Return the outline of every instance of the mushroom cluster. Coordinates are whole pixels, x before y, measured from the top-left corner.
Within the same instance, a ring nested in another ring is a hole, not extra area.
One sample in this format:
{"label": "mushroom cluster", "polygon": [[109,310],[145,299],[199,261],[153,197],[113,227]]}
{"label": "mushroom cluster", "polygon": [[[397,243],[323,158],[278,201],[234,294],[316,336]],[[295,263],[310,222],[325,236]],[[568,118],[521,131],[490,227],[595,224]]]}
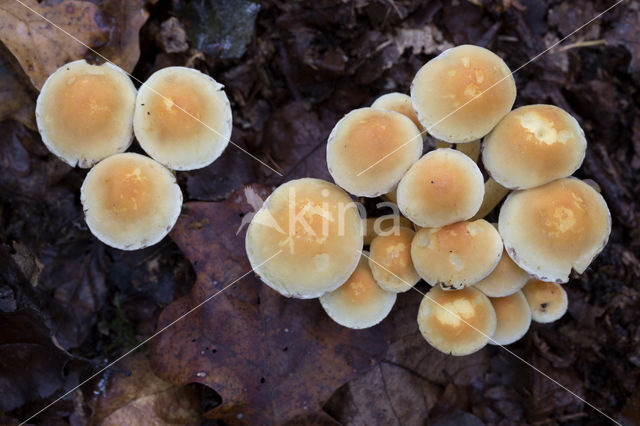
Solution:
{"label": "mushroom cluster", "polygon": [[[247,233],[246,248],[250,262],[263,281],[287,297],[319,298],[322,306],[333,321],[350,328],[372,327],[388,315],[399,293],[408,291],[422,279],[431,286],[421,302],[416,320],[425,339],[438,350],[451,355],[468,355],[489,344],[508,345],[524,337],[532,321],[544,323],[557,320],[567,311],[567,294],[560,284],[567,283],[572,269],[581,274],[607,243],[612,223],[607,205],[595,187],[572,176],[585,157],[586,138],[577,121],[567,112],[553,105],[530,105],[511,110],[516,100],[516,86],[511,72],[499,55],[479,46],[463,45],[447,50],[421,67],[411,84],[411,94],[385,93],[370,106],[350,111],[334,127],[327,141],[327,167],[336,185],[312,178],[289,182],[276,189],[253,219]],[[349,196],[384,198],[397,213],[377,218],[365,217],[365,209]],[[427,132],[437,140],[436,148],[423,155],[423,133]],[[495,224],[483,219],[506,197]],[[478,165],[479,155],[487,178]]]}
{"label": "mushroom cluster", "polygon": [[[133,250],[153,245],[166,236],[176,222],[184,199],[172,170],[191,170],[207,166],[220,156],[228,144],[232,127],[232,115],[230,105],[221,85],[212,78],[196,70],[182,67],[167,67],[156,72],[137,90],[126,72],[112,63],[93,66],[82,59],[62,66],[48,77],[37,99],[36,120],[43,142],[50,151],[72,167],[90,168],[81,187],[81,200],[88,228],[99,240],[115,248]],[[151,158],[136,153],[125,153],[134,139],[134,134],[141,147]]]}

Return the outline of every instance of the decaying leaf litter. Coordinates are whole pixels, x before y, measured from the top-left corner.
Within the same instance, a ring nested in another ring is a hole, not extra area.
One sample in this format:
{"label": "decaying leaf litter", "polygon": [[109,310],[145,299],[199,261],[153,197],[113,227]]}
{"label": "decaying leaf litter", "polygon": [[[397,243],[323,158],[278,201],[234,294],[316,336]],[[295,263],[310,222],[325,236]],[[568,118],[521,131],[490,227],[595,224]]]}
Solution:
{"label": "decaying leaf litter", "polygon": [[[328,179],[323,148],[332,125],[348,110],[368,104],[384,91],[407,91],[414,72],[428,59],[451,45],[472,42],[499,52],[513,70],[611,4],[604,2],[486,2],[389,2],[363,1],[350,5],[328,0],[312,4],[240,1],[227,10],[218,1],[201,0],[189,4],[67,1],[29,4],[144,81],[156,68],[188,64],[213,75],[227,87],[234,112],[233,140],[284,174],[284,179],[231,148],[211,167],[179,176],[188,205],[174,233],[157,246],[130,254],[103,247],[86,230],[77,193],[85,172],[70,168],[48,154],[33,129],[33,102],[44,77],[67,60],[93,55],[32,17],[21,24],[13,16],[26,14],[10,1],[0,3],[2,77],[0,96],[13,101],[2,103],[2,173],[0,177],[2,279],[0,297],[4,323],[26,330],[17,335],[3,326],[2,347],[29,351],[36,347],[50,348],[48,357],[17,357],[31,376],[15,375],[10,355],[2,377],[2,394],[18,389],[0,408],[5,421],[23,420],[153,332],[177,312],[209,294],[205,292],[234,278],[244,261],[241,240],[234,231],[251,207],[243,203],[243,187],[259,182],[269,187],[303,175]],[[599,415],[497,347],[460,359],[441,356],[424,343],[413,321],[420,295],[405,293],[385,326],[352,335],[364,339],[344,347],[344,330],[334,331],[329,319],[318,316],[318,328],[300,331],[300,340],[280,341],[277,332],[301,326],[301,312],[312,322],[314,301],[287,304],[249,277],[225,300],[214,300],[202,311],[140,352],[150,356],[154,373],[178,386],[196,381],[198,404],[183,405],[207,417],[228,420],[242,413],[253,417],[261,407],[278,423],[296,420],[351,423],[415,424],[422,422],[508,423],[599,422]],[[524,341],[512,346],[516,353],[618,419],[637,424],[639,413],[640,328],[638,324],[638,220],[635,202],[640,192],[640,130],[638,88],[638,3],[631,0],[587,28],[515,75],[520,103],[554,103],[575,115],[587,133],[588,153],[579,177],[589,176],[599,184],[612,211],[614,227],[609,245],[588,271],[565,286],[570,298],[569,315],[556,324],[534,327]],[[124,378],[133,367],[124,363],[41,414],[39,421],[103,422],[91,400],[101,381]],[[247,343],[270,357],[256,366],[247,355],[242,368],[228,369],[221,344],[234,336],[224,331],[246,325]],[[279,383],[298,383],[296,373],[318,383],[296,394],[310,403],[307,418],[271,390]],[[214,226],[225,211],[224,236],[217,245],[194,244]],[[239,303],[238,322],[203,321]],[[326,345],[338,347],[325,371],[314,360]],[[309,355],[308,363],[290,369],[295,348]],[[177,356],[162,349],[178,341],[184,353]],[[4,31],[9,24],[33,32]],[[355,372],[345,370],[344,365],[359,365]],[[47,39],[32,33],[46,29]],[[372,341],[369,333],[388,338]],[[132,405],[118,400],[122,411]],[[220,264],[202,259],[220,258]]]}

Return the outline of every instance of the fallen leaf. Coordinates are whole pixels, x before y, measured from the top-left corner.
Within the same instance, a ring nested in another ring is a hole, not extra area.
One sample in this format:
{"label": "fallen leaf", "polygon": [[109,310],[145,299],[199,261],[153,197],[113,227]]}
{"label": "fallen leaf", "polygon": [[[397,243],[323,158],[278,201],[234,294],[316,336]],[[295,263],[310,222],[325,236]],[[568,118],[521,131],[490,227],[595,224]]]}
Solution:
{"label": "fallen leaf", "polygon": [[124,359],[115,367],[107,371],[94,388],[88,405],[92,410],[92,414],[90,424],[103,426],[120,425],[200,425],[200,392],[195,387],[189,386],[178,387],[157,377],[150,369],[149,362],[144,354],[137,353]]}
{"label": "fallen leaf", "polygon": [[[348,381],[372,368],[385,350],[390,329],[384,322],[372,329],[356,331],[341,327],[329,319],[317,300],[286,299],[262,283],[251,273],[155,338],[151,353],[151,365],[157,375],[177,385],[197,382],[216,390],[222,396],[222,404],[206,416],[232,423],[265,424],[280,424],[290,421],[331,421],[321,407],[335,390]],[[186,204],[182,215],[170,235],[191,261],[197,273],[197,280],[190,294],[170,304],[160,316],[157,327],[161,329],[215,293],[250,271],[244,248],[244,234],[234,235],[243,215],[253,211],[239,190],[222,203],[191,202]],[[266,189],[256,186],[252,189],[263,198],[267,195]]]}
{"label": "fallen leaf", "polygon": [[241,58],[246,50],[246,46],[253,36],[255,20],[260,8],[259,4],[245,0],[224,1],[220,0],[195,0],[177,12],[178,16],[186,25],[187,33],[192,46],[210,56],[225,59]]}
{"label": "fallen leaf", "polygon": [[66,363],[72,358],[69,354],[63,351],[54,344],[41,316],[35,311],[30,309],[9,313],[0,312],[0,361],[0,395],[0,411],[10,411],[28,402],[36,401],[51,396],[65,384],[63,369]]}
{"label": "fallen leaf", "polygon": [[16,58],[37,89],[41,88],[46,78],[62,65],[70,61],[83,58],[87,50],[81,43],[72,39],[70,35],[86,45],[93,46],[106,43],[107,35],[104,29],[97,28],[96,21],[100,15],[100,9],[95,4],[84,1],[67,1],[52,5],[40,4],[35,0],[21,0],[21,2],[61,28],[69,34],[64,33],[17,1],[5,0],[0,3],[0,39]]}
{"label": "fallen leaf", "polygon": [[36,130],[35,115],[35,94],[30,87],[28,80],[11,54],[4,46],[0,44],[0,121],[7,119],[13,119],[19,121],[33,130]]}
{"label": "fallen leaf", "polygon": [[393,39],[400,54],[403,54],[406,49],[411,48],[411,54],[416,55],[423,53],[429,55],[436,54],[454,46],[444,39],[442,34],[435,25],[427,25],[420,29],[403,28],[399,30]]}
{"label": "fallen leaf", "polygon": [[138,32],[149,15],[143,8],[144,0],[108,0],[97,5],[90,1],[70,0],[59,2],[46,2],[40,3],[34,0],[5,0],[0,2],[0,39],[16,58],[36,88],[40,89],[49,75],[67,62],[84,58],[90,58],[103,62],[86,47],[94,49],[109,60],[129,72],[133,71],[140,55]]}
{"label": "fallen leaf", "polygon": [[139,31],[148,18],[149,14],[144,8],[146,0],[107,0],[100,3],[101,13],[95,19],[96,25],[103,29],[108,21],[108,39],[105,45],[96,46],[96,50],[105,57],[128,72],[133,72],[134,68],[138,61],[140,54]]}

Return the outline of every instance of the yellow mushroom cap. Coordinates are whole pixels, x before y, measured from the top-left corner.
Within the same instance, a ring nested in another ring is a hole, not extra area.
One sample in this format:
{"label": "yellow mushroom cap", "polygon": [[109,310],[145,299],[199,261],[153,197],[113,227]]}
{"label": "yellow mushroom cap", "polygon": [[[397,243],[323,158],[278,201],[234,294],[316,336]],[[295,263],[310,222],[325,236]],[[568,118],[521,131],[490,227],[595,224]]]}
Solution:
{"label": "yellow mushroom cap", "polygon": [[531,310],[527,301],[522,291],[518,291],[508,296],[495,298],[489,298],[496,313],[497,321],[497,328],[488,344],[507,345],[516,342],[524,336],[530,327],[532,316]]}
{"label": "yellow mushroom cap", "polygon": [[232,111],[223,86],[211,77],[194,69],[175,66],[162,69],[154,73],[140,88],[136,101],[134,120],[134,129],[137,140],[146,153],[169,168],[176,170],[191,170],[201,168],[210,164],[220,156],[228,144],[232,129]]}
{"label": "yellow mushroom cap", "polygon": [[[521,289],[527,282],[530,278],[530,275],[516,264],[508,255],[504,249],[502,256],[496,268],[485,278],[473,286],[478,289],[491,298],[501,298],[515,293]],[[497,229],[497,223],[492,225]]]}
{"label": "yellow mushroom cap", "polygon": [[120,153],[104,159],[90,170],[81,186],[81,199],[87,224],[92,233],[103,242],[113,247],[125,250],[135,250],[155,244],[167,235],[177,220],[182,207],[182,194],[173,174],[160,164],[145,156],[133,153]]}
{"label": "yellow mushroom cap", "polygon": [[406,227],[412,229],[413,227],[412,222],[403,216],[394,214],[389,214],[374,218],[368,218],[364,219],[364,245],[366,246],[370,245],[374,238],[375,238],[379,235],[388,235],[393,227],[398,226]]}
{"label": "yellow mushroom cap", "polygon": [[394,111],[403,114],[412,120],[420,132],[424,131],[424,129],[419,121],[412,104],[411,97],[407,94],[396,92],[385,94],[379,97],[372,103],[371,107],[381,109]]}
{"label": "yellow mushroom cap", "polygon": [[468,355],[477,351],[486,345],[496,329],[496,314],[489,299],[479,291],[471,287],[455,291],[446,291],[434,286],[425,296],[420,304],[417,321],[421,332],[425,339],[435,348],[447,354],[459,356]]}
{"label": "yellow mushroom cap", "polygon": [[531,311],[533,321],[541,323],[547,323],[555,321],[560,318],[566,313],[568,306],[568,298],[565,290],[558,284],[551,282],[545,282],[534,279],[532,279],[523,287],[522,291],[527,301]]}
{"label": "yellow mushroom cap", "polygon": [[419,120],[431,135],[438,139],[453,143],[463,143],[476,140],[488,134],[495,126],[512,108],[516,95],[515,82],[508,67],[501,58],[489,50],[474,45],[462,45],[447,50],[425,64],[417,73],[411,85],[411,99]]}
{"label": "yellow mushroom cap", "polygon": [[354,329],[361,329],[371,327],[382,321],[390,312],[396,300],[396,294],[382,289],[376,282],[368,265],[366,256],[362,256],[356,268],[347,281],[334,291],[327,293],[320,297],[321,305],[330,317],[339,324]]}
{"label": "yellow mushroom cap", "polygon": [[529,105],[515,109],[505,116],[484,140],[482,157],[484,166],[495,181],[510,189],[524,189],[538,186],[559,178],[570,176],[581,166],[587,145],[584,133],[576,119],[562,109],[552,105]]}
{"label": "yellow mushroom cap", "polygon": [[370,251],[369,266],[377,283],[385,290],[396,293],[406,292],[420,280],[420,278],[415,269],[411,257],[411,243],[415,234],[413,230],[409,228],[401,226],[391,228],[385,235],[379,235],[371,242]]}
{"label": "yellow mushroom cap", "polygon": [[337,288],[347,280],[357,265],[363,245],[362,222],[356,205],[344,191],[335,185],[319,179],[305,178],[290,181],[280,186],[270,195],[251,221],[246,234],[246,249],[249,260],[255,271],[267,285],[287,297],[314,298]]}
{"label": "yellow mushroom cap", "polygon": [[133,139],[133,114],[135,105],[136,89],[129,77],[122,69],[108,62],[101,65],[90,65],[84,59],[65,64],[49,76],[42,88],[37,100],[36,111],[36,119],[38,128],[44,143],[49,150],[69,165],[87,168],[108,156],[127,150]]}
{"label": "yellow mushroom cap", "polygon": [[499,217],[499,230],[504,242],[506,251],[516,264],[535,277],[544,281],[567,282],[572,268],[581,274],[606,244],[611,230],[611,216],[605,201],[600,194],[589,185],[572,177],[557,180],[539,187],[513,192],[508,196],[501,209]]}
{"label": "yellow mushroom cap", "polygon": [[423,228],[416,233],[412,242],[411,255],[416,270],[421,277],[432,286],[439,284],[445,288],[454,289],[473,285],[489,275],[497,265],[502,255],[503,247],[502,240],[498,232],[492,225],[483,219],[471,222],[461,222],[440,228]]}
{"label": "yellow mushroom cap", "polygon": [[413,164],[398,184],[397,193],[398,206],[403,214],[416,224],[422,227],[438,227],[469,219],[477,213],[482,203],[484,195],[484,182],[482,174],[476,163],[463,153],[449,148],[440,148],[425,154],[420,160]]}
{"label": "yellow mushroom cap", "polygon": [[419,131],[410,119],[397,112],[371,108],[360,108],[352,111],[343,117],[334,127],[328,139],[327,150],[327,166],[335,183],[350,193],[358,196],[373,197],[392,191],[410,166],[419,158],[422,152],[423,142]]}

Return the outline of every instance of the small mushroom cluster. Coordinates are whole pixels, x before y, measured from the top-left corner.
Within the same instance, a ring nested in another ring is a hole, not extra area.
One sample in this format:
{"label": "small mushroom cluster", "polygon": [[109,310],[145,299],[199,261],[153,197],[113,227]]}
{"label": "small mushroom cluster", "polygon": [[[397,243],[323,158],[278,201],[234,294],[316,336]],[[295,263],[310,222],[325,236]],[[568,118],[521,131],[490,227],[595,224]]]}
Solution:
{"label": "small mushroom cluster", "polygon": [[[157,243],[171,230],[180,213],[183,197],[172,170],[192,170],[207,166],[220,156],[228,144],[232,126],[231,108],[222,86],[212,78],[196,70],[182,67],[169,67],[157,71],[137,90],[126,72],[109,62],[99,65],[90,65],[84,59],[65,64],[48,77],[37,99],[36,120],[43,142],[50,151],[72,167],[91,168],[81,186],[81,199],[87,224],[91,232],[104,243],[123,250],[135,250]],[[141,147],[150,157],[126,151],[133,141],[134,134]]]}
{"label": "small mushroom cluster", "polygon": [[[292,180],[276,189],[253,219],[246,236],[246,248],[251,265],[264,282],[287,297],[318,298],[330,318],[347,327],[364,328],[377,324],[389,314],[398,294],[410,290],[421,278],[432,286],[420,304],[417,321],[424,338],[439,351],[454,355],[468,355],[489,344],[512,344],[526,333],[532,321],[549,322],[559,319],[567,310],[567,294],[560,284],[568,282],[571,269],[581,274],[606,244],[611,230],[611,217],[605,201],[594,186],[571,176],[585,159],[586,135],[572,115],[553,105],[529,105],[512,110],[517,95],[512,72],[498,55],[482,47],[463,45],[449,49],[425,64],[413,79],[410,96],[399,93],[385,94],[370,106],[349,112],[335,125],[327,141],[327,167],[336,185],[316,179]],[[396,204],[399,215],[365,219],[348,194],[359,197],[382,197]],[[496,225],[483,220],[507,194]],[[423,155],[423,133],[427,132],[438,141],[435,149]],[[481,153],[487,181],[477,163]]]}

